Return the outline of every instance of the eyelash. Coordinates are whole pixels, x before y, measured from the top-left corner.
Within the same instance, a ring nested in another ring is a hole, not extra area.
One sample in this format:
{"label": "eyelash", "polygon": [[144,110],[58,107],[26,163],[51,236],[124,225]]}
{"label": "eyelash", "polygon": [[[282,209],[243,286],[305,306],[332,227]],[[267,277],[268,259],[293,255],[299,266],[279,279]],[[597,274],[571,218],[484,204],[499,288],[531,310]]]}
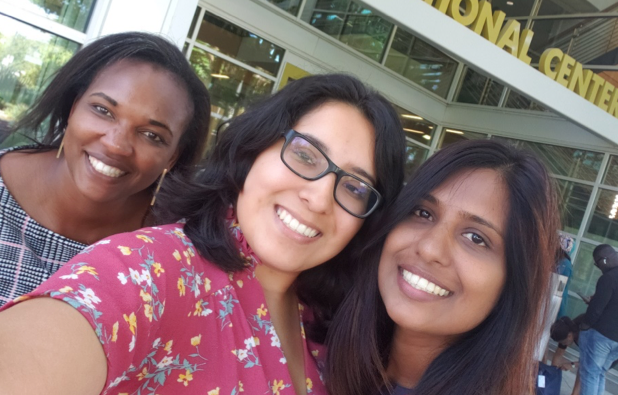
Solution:
{"label": "eyelash", "polygon": [[[147,132],[142,132],[147,138],[158,144],[166,144],[166,142],[157,134],[151,131],[145,131]],[[96,112],[102,115],[107,117],[112,118],[112,116],[109,110],[103,106],[96,104],[92,106]],[[153,137],[155,138],[150,137],[149,135],[155,136]]]}
{"label": "eyelash", "polygon": [[[489,246],[483,237],[478,234],[474,232],[466,232],[461,234],[468,239],[474,244],[484,248],[489,248]],[[413,215],[420,218],[427,219],[432,221],[431,215],[428,210],[426,210],[421,208],[417,208],[413,210]],[[475,243],[473,239],[474,237],[478,237],[480,239],[480,243]],[[423,217],[423,213],[427,215]]]}
{"label": "eyelash", "polygon": [[93,105],[93,107],[95,110],[97,112],[107,117],[111,117],[111,114],[109,110],[103,106],[99,105]]}

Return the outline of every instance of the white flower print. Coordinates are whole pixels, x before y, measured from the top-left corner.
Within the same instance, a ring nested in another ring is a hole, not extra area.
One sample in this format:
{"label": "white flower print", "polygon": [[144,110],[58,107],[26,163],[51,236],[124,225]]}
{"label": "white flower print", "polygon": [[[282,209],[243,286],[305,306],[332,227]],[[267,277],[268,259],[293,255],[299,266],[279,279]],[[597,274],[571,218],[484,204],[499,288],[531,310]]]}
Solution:
{"label": "white flower print", "polygon": [[134,348],[136,343],[136,336],[134,335],[133,334],[132,339],[129,345],[129,352],[133,351]]}
{"label": "white flower print", "polygon": [[205,309],[201,312],[200,316],[207,316],[212,313],[212,310],[210,309]]}
{"label": "white flower print", "polygon": [[271,346],[280,348],[281,346],[280,340],[277,334],[276,334],[274,326],[273,326],[269,329],[269,333],[273,336],[271,336]]}
{"label": "white flower print", "polygon": [[153,343],[152,348],[156,348],[160,343],[161,338],[157,338]]}
{"label": "white flower print", "polygon": [[80,303],[84,304],[90,308],[93,309],[95,308],[94,304],[101,302],[101,299],[97,297],[92,289],[89,288],[84,291],[80,290],[79,293],[82,294],[83,298],[77,297],[76,298]]}
{"label": "white flower print", "polygon": [[143,281],[139,272],[131,268],[129,268],[130,277],[131,277],[134,283],[139,284]]}
{"label": "white flower print", "polygon": [[247,350],[243,349],[239,349],[237,353],[238,359],[241,361],[246,358],[248,353]]}
{"label": "white flower print", "polygon": [[255,340],[253,337],[247,338],[249,339],[244,340],[245,346],[246,344],[246,349],[248,350],[256,346]]}
{"label": "white flower print", "polygon": [[152,278],[149,271],[145,269],[143,269],[140,277],[142,281],[146,281],[146,282],[150,287],[152,284]]}
{"label": "white flower print", "polygon": [[60,276],[61,279],[77,279],[78,277],[78,275],[73,273],[74,274]]}
{"label": "white flower print", "polygon": [[279,362],[283,364],[287,364],[287,361],[285,357],[281,357],[283,358],[280,358]]}
{"label": "white flower print", "polygon": [[161,369],[164,368],[169,365],[172,364],[173,360],[173,358],[169,356],[165,356],[157,365],[157,367]]}
{"label": "white flower print", "polygon": [[117,277],[119,281],[120,281],[122,285],[125,285],[127,282],[127,277],[124,273],[120,272],[119,272]]}
{"label": "white flower print", "polygon": [[105,240],[101,240],[98,242],[94,244],[96,245],[104,245],[109,244],[111,240],[107,239],[103,239]]}

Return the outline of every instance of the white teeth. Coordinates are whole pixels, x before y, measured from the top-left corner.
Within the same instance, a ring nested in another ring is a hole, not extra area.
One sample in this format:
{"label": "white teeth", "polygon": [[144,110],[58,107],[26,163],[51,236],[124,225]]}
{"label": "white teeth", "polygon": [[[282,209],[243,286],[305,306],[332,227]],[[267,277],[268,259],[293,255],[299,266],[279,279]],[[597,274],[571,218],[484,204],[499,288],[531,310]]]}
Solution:
{"label": "white teeth", "polygon": [[312,238],[316,236],[319,232],[316,230],[311,228],[304,224],[300,223],[297,219],[292,217],[287,211],[281,208],[277,208],[277,214],[283,223],[290,229],[306,237]]}
{"label": "white teeth", "polygon": [[450,295],[450,292],[431,282],[426,279],[421,277],[417,275],[402,269],[402,273],[404,280],[414,288],[425,292],[431,294],[439,296],[446,296]]}
{"label": "white teeth", "polygon": [[118,178],[126,173],[117,168],[107,165],[91,156],[87,156],[93,168],[99,173],[113,178]]}

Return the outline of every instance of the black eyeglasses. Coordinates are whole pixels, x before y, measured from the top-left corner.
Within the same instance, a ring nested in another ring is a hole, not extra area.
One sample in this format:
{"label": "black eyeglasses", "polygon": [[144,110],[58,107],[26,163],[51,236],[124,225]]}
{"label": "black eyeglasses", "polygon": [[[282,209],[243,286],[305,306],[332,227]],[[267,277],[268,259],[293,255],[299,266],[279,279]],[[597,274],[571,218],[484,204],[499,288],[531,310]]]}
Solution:
{"label": "black eyeglasses", "polygon": [[323,151],[301,134],[292,129],[284,134],[285,141],[281,153],[281,160],[290,170],[300,177],[307,180],[317,180],[330,173],[335,173],[337,177],[333,193],[335,201],[348,213],[359,218],[366,218],[378,207],[382,199],[381,195],[376,189],[360,178],[344,171],[334,164]]}

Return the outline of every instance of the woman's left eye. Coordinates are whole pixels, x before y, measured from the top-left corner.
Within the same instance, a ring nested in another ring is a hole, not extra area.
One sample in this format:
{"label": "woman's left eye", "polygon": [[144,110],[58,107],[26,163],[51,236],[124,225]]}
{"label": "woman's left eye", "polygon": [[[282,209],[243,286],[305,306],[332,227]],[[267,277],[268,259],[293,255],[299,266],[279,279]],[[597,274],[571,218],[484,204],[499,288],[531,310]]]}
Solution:
{"label": "woman's left eye", "polygon": [[148,131],[142,133],[148,138],[155,142],[159,142],[157,143],[163,142],[163,141],[156,133]]}
{"label": "woman's left eye", "polygon": [[481,246],[487,247],[487,245],[484,239],[479,235],[475,233],[471,232],[467,232],[462,235],[467,238],[475,244]]}
{"label": "woman's left eye", "polygon": [[98,105],[93,105],[94,109],[101,114],[106,116],[111,117],[111,113],[105,107]]}

